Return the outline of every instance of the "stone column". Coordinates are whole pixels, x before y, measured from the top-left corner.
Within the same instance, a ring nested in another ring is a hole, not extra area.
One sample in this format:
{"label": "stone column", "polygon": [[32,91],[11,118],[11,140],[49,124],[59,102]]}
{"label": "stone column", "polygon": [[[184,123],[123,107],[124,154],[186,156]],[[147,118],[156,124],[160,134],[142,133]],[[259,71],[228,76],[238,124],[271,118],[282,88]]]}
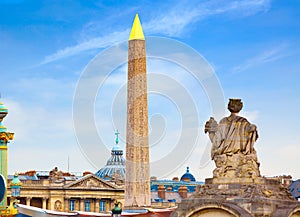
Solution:
{"label": "stone column", "polygon": [[99,212],[100,210],[100,199],[95,199],[95,212]]}
{"label": "stone column", "polygon": [[[109,205],[109,207],[107,207],[107,210],[111,210],[115,207],[114,203],[116,200],[117,199],[111,199],[110,203],[108,203]],[[119,200],[117,200],[117,201],[118,201]]]}
{"label": "stone column", "polygon": [[33,197],[27,197],[26,200],[26,205],[29,206],[30,206],[30,202],[32,198]]}
{"label": "stone column", "polygon": [[95,206],[95,204],[94,199],[90,199],[90,211],[93,212],[94,212]]}
{"label": "stone column", "polygon": [[69,208],[70,204],[69,206],[69,200],[70,198],[69,197],[65,197],[64,200],[64,211],[67,212],[69,211],[70,207]]}
{"label": "stone column", "polygon": [[85,198],[80,198],[80,205],[79,210],[81,211],[85,211],[84,207],[85,209]]}
{"label": "stone column", "polygon": [[52,203],[51,205],[51,199],[49,197],[48,202],[48,206],[47,206],[49,210],[55,209],[54,208],[54,206],[51,207]]}
{"label": "stone column", "polygon": [[77,198],[75,201],[75,207],[74,205],[75,210],[80,210],[80,199]]}
{"label": "stone column", "polygon": [[47,199],[48,198],[44,197],[42,199],[42,207],[43,209],[47,209]]}

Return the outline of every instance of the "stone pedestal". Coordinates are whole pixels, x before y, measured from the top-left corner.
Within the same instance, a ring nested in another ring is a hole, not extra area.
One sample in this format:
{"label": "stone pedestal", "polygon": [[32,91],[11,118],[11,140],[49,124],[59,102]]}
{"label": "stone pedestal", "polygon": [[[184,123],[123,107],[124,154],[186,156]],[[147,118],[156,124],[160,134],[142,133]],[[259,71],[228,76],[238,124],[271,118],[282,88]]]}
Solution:
{"label": "stone pedestal", "polygon": [[289,191],[285,188],[276,180],[271,180],[260,177],[255,179],[245,178],[236,179],[220,178],[216,178],[206,179],[205,185],[199,186],[194,194],[180,203],[177,210],[170,216],[174,217],[216,216],[220,217],[224,216],[260,217],[295,217],[300,216],[300,203],[293,198]]}

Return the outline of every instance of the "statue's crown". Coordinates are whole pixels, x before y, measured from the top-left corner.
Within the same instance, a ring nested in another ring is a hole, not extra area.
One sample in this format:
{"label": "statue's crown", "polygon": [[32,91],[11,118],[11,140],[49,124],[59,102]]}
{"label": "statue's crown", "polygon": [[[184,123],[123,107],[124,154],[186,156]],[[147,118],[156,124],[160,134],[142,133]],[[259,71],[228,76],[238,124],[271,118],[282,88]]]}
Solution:
{"label": "statue's crown", "polygon": [[237,113],[242,109],[243,105],[242,101],[240,100],[242,99],[229,99],[228,108],[229,111],[233,113]]}

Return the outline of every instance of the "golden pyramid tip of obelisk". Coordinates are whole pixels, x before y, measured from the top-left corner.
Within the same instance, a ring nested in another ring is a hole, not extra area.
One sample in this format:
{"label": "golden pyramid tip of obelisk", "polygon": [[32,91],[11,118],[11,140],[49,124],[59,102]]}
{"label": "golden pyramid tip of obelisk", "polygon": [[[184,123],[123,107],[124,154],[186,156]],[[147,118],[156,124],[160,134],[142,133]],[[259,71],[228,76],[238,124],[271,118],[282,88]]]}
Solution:
{"label": "golden pyramid tip of obelisk", "polygon": [[129,38],[129,40],[137,40],[135,39],[141,40],[145,40],[145,39],[143,31],[139,18],[138,14],[136,14],[132,27]]}

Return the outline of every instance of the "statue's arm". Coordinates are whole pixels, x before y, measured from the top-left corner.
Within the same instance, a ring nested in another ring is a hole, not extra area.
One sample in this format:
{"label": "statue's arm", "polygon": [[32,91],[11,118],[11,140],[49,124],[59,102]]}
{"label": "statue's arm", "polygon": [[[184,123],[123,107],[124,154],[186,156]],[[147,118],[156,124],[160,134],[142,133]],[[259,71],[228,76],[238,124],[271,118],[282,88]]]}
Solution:
{"label": "statue's arm", "polygon": [[205,125],[205,129],[204,131],[205,133],[209,133],[209,137],[212,143],[213,143],[214,137],[218,129],[218,125],[214,118],[212,116],[209,121],[207,121]]}
{"label": "statue's arm", "polygon": [[255,142],[258,138],[258,134],[256,125],[250,123],[248,126],[247,131],[249,136],[252,137],[252,138]]}

